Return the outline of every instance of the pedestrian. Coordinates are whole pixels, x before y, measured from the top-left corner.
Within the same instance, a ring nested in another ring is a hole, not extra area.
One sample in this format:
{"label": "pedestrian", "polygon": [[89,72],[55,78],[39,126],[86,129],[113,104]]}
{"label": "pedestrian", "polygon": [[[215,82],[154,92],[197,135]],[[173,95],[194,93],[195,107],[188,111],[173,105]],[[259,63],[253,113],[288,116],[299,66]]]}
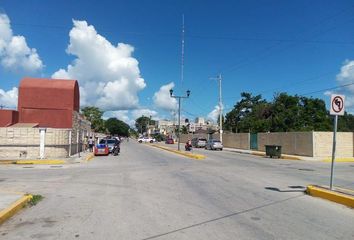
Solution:
{"label": "pedestrian", "polygon": [[85,136],[84,139],[83,148],[84,152],[89,148],[88,143],[88,136]]}
{"label": "pedestrian", "polygon": [[89,140],[88,139],[89,151],[92,152],[93,152],[94,140],[94,138],[93,140],[91,136]]}

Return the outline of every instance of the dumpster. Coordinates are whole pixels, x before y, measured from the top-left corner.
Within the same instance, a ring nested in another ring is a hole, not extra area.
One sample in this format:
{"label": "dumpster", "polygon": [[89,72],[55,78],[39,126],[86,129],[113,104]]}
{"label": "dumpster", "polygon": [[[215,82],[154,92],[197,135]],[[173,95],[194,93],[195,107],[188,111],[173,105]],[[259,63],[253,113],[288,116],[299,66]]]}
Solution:
{"label": "dumpster", "polygon": [[273,157],[274,156],[275,156],[279,158],[281,157],[281,146],[277,145],[265,145],[266,155],[267,156],[271,157],[272,159]]}

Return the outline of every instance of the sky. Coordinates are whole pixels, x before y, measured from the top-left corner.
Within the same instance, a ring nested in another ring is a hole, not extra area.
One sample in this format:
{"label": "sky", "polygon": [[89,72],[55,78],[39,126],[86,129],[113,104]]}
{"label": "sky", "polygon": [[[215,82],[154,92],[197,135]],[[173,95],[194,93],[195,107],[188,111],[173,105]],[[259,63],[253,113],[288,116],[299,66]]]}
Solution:
{"label": "sky", "polygon": [[[176,96],[186,96],[186,89],[191,91],[190,98],[182,100],[181,115],[191,120],[201,117],[215,121],[218,115],[218,83],[215,79],[219,73],[222,77],[223,113],[229,112],[240,98],[240,92],[250,92],[255,95],[260,94],[270,102],[276,93],[283,92],[324,99],[328,105],[331,93],[344,94],[346,98],[346,110],[354,113],[354,44],[354,2],[350,0],[299,0],[295,1],[269,0],[228,1],[196,0],[185,1],[179,0],[131,0],[127,1],[89,0],[62,1],[46,0],[0,0],[0,104],[6,108],[16,108],[19,83],[24,76],[79,80],[81,106],[95,106],[105,111],[104,118],[115,117],[132,125],[135,119],[143,115],[158,119],[173,119],[177,109],[177,99],[169,97],[169,91],[172,87]],[[184,15],[184,54],[182,75],[182,21]]]}

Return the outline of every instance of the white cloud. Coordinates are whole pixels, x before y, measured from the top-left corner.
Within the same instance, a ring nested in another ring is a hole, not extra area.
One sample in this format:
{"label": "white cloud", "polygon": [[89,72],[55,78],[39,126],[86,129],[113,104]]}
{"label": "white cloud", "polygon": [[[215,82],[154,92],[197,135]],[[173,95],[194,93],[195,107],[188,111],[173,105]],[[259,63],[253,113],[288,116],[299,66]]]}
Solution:
{"label": "white cloud", "polygon": [[119,110],[117,111],[108,111],[104,113],[103,117],[106,121],[109,118],[114,118],[114,117],[126,123],[131,126],[134,125],[135,121],[130,118],[130,114],[128,113],[131,111],[125,110]]}
{"label": "white cloud", "polygon": [[36,49],[28,47],[26,40],[24,36],[13,36],[13,32],[10,24],[10,20],[6,14],[0,14],[0,62],[4,69],[15,71],[19,71],[28,73],[32,73],[42,69],[43,68],[43,64],[38,54]]}
{"label": "white cloud", "polygon": [[150,117],[154,118],[154,120],[158,119],[158,113],[156,111],[148,109],[137,109],[132,111],[132,116],[134,120],[144,115],[144,116],[148,117],[152,116]]}
{"label": "white cloud", "polygon": [[60,69],[52,75],[53,78],[74,79],[78,80],[80,85],[81,105],[94,105],[104,110],[111,111],[133,109],[139,106],[138,92],[145,88],[146,85],[143,78],[141,78],[137,60],[131,56],[134,50],[131,45],[120,43],[116,46],[112,45],[108,40],[96,32],[95,28],[91,25],[88,25],[86,21],[79,21],[73,20],[74,27],[70,30],[70,42],[66,52],[77,57],[66,69]]}
{"label": "white cloud", "polygon": [[169,91],[175,86],[173,82],[169,83],[160,87],[159,91],[155,92],[154,97],[153,95],[153,100],[156,107],[161,109],[164,110],[172,111],[176,111],[178,107],[176,99],[171,97]]}
{"label": "white cloud", "polygon": [[18,88],[15,87],[8,91],[5,91],[1,89],[0,90],[0,105],[4,106],[6,108],[16,108],[17,104],[18,94]]}
{"label": "white cloud", "polygon": [[219,113],[220,109],[219,105],[216,105],[212,111],[208,114],[207,118],[213,120],[211,121],[217,122],[217,121],[219,117]]}
{"label": "white cloud", "polygon": [[346,110],[350,112],[353,112],[354,104],[354,84],[351,83],[354,83],[354,60],[348,61],[350,60],[348,60],[344,62],[344,63],[339,74],[337,75],[336,79],[339,85],[353,84],[337,90],[336,93],[340,93],[345,95],[346,96],[345,103],[347,109]]}

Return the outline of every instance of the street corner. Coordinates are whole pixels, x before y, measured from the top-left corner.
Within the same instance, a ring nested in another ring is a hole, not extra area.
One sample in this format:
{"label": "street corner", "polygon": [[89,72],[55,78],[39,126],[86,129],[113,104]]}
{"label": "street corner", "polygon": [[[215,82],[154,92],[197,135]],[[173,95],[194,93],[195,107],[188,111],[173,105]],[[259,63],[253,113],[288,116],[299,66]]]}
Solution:
{"label": "street corner", "polygon": [[308,185],[307,188],[306,193],[314,197],[318,197],[324,199],[344,205],[351,208],[354,208],[354,191],[346,189],[340,188],[333,188],[333,190],[331,190],[327,187],[314,185]]}
{"label": "street corner", "polygon": [[6,220],[10,218],[27,205],[33,198],[32,194],[28,194],[16,192],[2,191],[0,190],[1,195],[0,200],[0,224],[4,223]]}

